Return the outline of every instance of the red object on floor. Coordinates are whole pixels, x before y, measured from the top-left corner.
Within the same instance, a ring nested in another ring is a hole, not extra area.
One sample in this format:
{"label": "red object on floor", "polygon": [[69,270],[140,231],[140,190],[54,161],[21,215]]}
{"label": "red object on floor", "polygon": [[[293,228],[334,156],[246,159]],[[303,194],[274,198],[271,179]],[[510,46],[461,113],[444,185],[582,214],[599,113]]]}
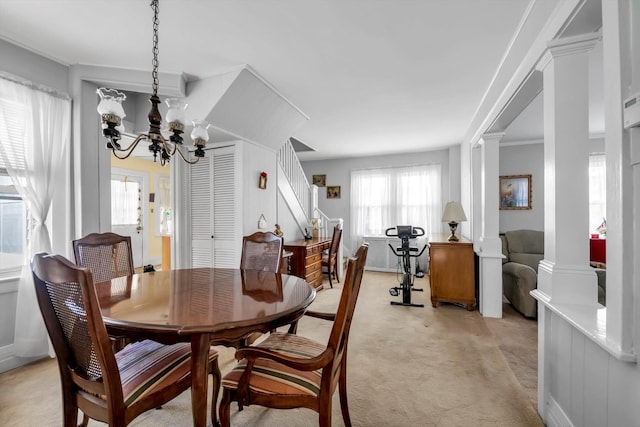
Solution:
{"label": "red object on floor", "polygon": [[606,239],[594,238],[590,238],[590,261],[597,262],[606,263]]}

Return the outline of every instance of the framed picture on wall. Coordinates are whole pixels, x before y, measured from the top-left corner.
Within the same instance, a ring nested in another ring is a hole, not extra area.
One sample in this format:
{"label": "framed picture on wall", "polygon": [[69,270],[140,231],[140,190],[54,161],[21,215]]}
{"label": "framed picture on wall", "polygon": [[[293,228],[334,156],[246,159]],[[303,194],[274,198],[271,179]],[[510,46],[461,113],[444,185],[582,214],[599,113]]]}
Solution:
{"label": "framed picture on wall", "polygon": [[340,197],[341,187],[339,186],[329,186],[327,187],[327,191],[326,198],[329,199],[339,199]]}
{"label": "framed picture on wall", "polygon": [[510,175],[508,176],[500,176],[499,179],[500,210],[528,210],[532,209],[532,175]]}
{"label": "framed picture on wall", "polygon": [[320,175],[313,175],[312,178],[313,184],[319,187],[325,187],[326,185],[326,175],[324,174]]}

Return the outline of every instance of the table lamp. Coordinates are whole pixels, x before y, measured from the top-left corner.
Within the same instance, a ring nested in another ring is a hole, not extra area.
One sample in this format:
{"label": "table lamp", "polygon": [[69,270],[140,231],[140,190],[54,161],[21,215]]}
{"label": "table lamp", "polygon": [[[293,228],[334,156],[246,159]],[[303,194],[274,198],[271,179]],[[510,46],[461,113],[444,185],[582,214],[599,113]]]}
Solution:
{"label": "table lamp", "polygon": [[448,241],[458,241],[459,239],[455,234],[457,227],[458,223],[463,221],[467,221],[467,219],[462,206],[459,202],[451,201],[446,204],[442,217],[442,222],[448,222],[452,234],[448,237]]}

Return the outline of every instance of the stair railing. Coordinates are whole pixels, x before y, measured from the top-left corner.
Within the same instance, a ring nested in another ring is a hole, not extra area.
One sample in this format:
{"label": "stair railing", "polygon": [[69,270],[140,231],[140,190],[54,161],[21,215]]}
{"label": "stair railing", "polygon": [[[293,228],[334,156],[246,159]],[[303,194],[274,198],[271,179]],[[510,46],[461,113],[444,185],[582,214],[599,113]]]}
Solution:
{"label": "stair railing", "polygon": [[278,160],[300,204],[304,211],[307,218],[311,218],[311,187],[307,179],[297,156],[289,140],[281,148],[278,153]]}

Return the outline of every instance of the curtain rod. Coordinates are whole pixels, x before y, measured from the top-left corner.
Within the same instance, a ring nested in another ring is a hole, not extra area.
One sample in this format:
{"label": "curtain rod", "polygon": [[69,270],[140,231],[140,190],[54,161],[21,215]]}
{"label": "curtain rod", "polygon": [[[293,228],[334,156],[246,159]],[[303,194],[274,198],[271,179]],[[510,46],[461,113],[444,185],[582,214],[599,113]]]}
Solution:
{"label": "curtain rod", "polygon": [[46,86],[32,82],[28,80],[18,76],[2,71],[0,71],[0,79],[1,79],[27,87],[31,89],[46,93],[52,96],[70,101],[72,99],[68,94],[60,92]]}

